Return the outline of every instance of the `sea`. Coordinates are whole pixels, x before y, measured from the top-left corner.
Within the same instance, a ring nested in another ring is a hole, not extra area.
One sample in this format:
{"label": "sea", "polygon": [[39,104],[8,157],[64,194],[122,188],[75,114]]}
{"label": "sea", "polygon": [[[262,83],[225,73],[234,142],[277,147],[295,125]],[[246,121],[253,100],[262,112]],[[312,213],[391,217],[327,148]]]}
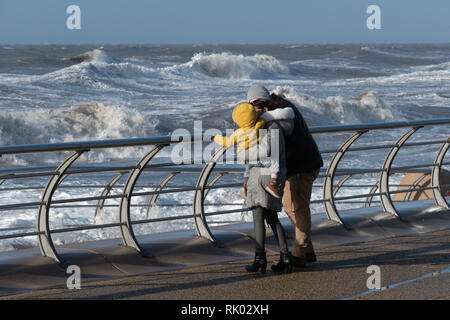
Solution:
{"label": "sea", "polygon": [[[201,130],[216,129],[222,131],[235,128],[231,116],[233,108],[245,99],[250,85],[261,85],[293,102],[311,127],[317,126],[450,118],[450,44],[316,44],[248,45],[232,45],[0,45],[0,146],[163,136],[169,136],[178,128],[192,133],[201,124]],[[96,201],[77,202],[75,206],[52,206],[49,223],[55,229],[66,227],[117,222],[119,199],[108,199],[99,214],[95,215]],[[132,197],[132,219],[158,218],[192,214],[193,191],[161,195],[147,214],[149,196]],[[71,175],[65,179],[52,199],[68,199],[100,195],[104,187],[117,173]],[[93,150],[83,155],[73,166],[122,166],[135,165],[151,146]],[[0,206],[16,203],[40,201],[48,176],[5,180],[0,186]],[[36,228],[37,208],[0,209],[0,235],[31,232]],[[20,167],[57,166],[71,154],[65,151],[20,155],[5,155],[0,158],[0,170]],[[238,188],[211,189],[205,201],[208,212],[241,208],[243,204]],[[344,156],[339,168],[381,168],[389,148],[370,151],[350,152]],[[394,162],[395,166],[432,163],[441,144],[434,144],[402,149]],[[120,237],[118,227],[56,234],[52,236],[56,245]],[[194,228],[193,218],[134,225],[137,235],[190,229]],[[367,193],[378,178],[377,173],[357,175],[348,180],[337,196],[343,196]],[[393,144],[407,129],[371,131],[363,135],[354,146]],[[450,133],[450,127],[439,126],[419,129],[409,140],[414,141],[446,140]],[[315,138],[321,150],[337,149],[352,133],[316,134]],[[5,251],[38,246],[36,235],[22,238],[0,240],[0,250]],[[137,183],[136,192],[152,191],[168,173],[144,173]],[[208,217],[211,226],[251,221],[251,214],[247,212]],[[177,174],[167,186],[194,186],[198,178],[198,173]],[[165,147],[151,163],[171,162],[173,148]],[[337,204],[340,210],[363,206],[363,198]],[[220,179],[220,183],[237,183],[242,181],[242,174],[229,174]],[[311,199],[322,199],[321,179],[317,179]],[[126,179],[126,174],[113,189],[111,194],[120,194]],[[392,189],[401,182],[403,175],[391,176]],[[324,213],[323,204],[311,205],[314,214]],[[324,154],[325,165],[329,163],[333,154]]]}

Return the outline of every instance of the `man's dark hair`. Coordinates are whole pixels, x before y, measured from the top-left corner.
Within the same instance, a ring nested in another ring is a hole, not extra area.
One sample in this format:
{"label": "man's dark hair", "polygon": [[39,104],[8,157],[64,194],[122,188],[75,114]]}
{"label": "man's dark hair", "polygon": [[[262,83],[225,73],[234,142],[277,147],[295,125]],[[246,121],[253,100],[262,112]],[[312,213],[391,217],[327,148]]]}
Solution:
{"label": "man's dark hair", "polygon": [[290,107],[295,108],[294,104],[293,104],[289,101],[286,99],[282,97],[272,93],[270,97],[270,100],[267,100],[267,107],[269,111],[271,111],[280,108]]}

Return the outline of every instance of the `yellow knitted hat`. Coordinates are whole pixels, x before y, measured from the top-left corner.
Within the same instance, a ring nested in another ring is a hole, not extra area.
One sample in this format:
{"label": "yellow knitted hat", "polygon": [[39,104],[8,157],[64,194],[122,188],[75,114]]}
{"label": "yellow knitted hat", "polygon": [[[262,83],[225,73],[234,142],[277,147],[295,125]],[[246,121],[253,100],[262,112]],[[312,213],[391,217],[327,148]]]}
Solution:
{"label": "yellow knitted hat", "polygon": [[251,128],[252,128],[256,125],[258,117],[256,112],[254,108],[251,104],[247,103],[241,103],[234,109],[232,117],[235,123],[241,128],[245,130]]}

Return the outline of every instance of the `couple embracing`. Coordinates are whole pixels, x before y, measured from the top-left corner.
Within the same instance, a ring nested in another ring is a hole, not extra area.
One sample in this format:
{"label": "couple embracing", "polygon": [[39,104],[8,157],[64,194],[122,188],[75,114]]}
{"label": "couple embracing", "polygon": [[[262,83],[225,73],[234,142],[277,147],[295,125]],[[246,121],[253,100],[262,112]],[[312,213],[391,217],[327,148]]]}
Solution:
{"label": "couple embracing", "polygon": [[[238,144],[238,159],[246,164],[243,189],[246,197],[246,203],[253,213],[255,245],[255,258],[252,264],[246,266],[247,271],[265,273],[267,264],[265,249],[265,228],[264,219],[269,224],[277,240],[280,251],[280,258],[278,263],[271,266],[272,270],[276,272],[290,272],[293,267],[305,267],[307,263],[317,261],[311,240],[311,218],[309,206],[313,182],[316,178],[323,163],[320,153],[307,125],[299,111],[292,103],[279,96],[272,94],[263,86],[252,86],[247,92],[248,103],[241,103],[233,110],[233,119],[240,128],[229,137],[216,136],[213,140],[226,148]],[[283,206],[295,229],[295,240],[292,252],[289,253],[284,230],[277,215]]]}

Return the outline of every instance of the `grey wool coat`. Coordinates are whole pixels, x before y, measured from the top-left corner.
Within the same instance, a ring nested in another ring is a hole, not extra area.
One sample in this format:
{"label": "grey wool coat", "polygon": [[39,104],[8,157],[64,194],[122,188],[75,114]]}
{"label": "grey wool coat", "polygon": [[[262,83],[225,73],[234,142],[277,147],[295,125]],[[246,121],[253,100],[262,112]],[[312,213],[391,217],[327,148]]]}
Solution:
{"label": "grey wool coat", "polygon": [[[252,209],[258,206],[271,210],[279,212],[282,208],[282,197],[286,176],[285,140],[283,128],[283,121],[268,121],[264,127],[265,130],[260,130],[260,143],[238,154],[238,159],[246,161],[246,173],[243,175],[248,178],[247,185],[247,194],[246,203],[248,208]],[[280,198],[275,198],[263,189],[270,183],[271,178],[269,170],[263,166],[269,158],[275,159],[271,157],[276,157],[275,161],[279,162],[278,182],[279,188]]]}

